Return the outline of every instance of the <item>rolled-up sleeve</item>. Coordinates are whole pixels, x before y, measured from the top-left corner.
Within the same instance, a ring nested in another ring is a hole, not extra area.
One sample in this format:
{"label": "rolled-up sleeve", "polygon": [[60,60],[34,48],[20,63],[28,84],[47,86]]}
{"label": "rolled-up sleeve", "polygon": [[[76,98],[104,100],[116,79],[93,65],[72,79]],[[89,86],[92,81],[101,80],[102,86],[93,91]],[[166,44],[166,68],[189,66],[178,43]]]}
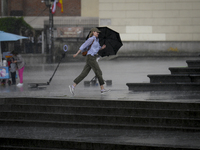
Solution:
{"label": "rolled-up sleeve", "polygon": [[91,45],[94,39],[94,37],[91,37],[89,38],[83,43],[79,49],[83,52],[84,50],[85,52],[85,49]]}
{"label": "rolled-up sleeve", "polygon": [[99,46],[99,51],[102,47],[103,46]]}

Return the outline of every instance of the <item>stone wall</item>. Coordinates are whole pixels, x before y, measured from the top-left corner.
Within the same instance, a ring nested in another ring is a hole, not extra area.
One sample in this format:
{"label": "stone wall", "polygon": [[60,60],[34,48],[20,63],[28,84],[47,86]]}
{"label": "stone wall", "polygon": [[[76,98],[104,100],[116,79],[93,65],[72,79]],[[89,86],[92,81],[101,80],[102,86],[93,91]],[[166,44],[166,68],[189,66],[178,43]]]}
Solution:
{"label": "stone wall", "polygon": [[108,26],[114,29],[120,33],[123,41],[200,41],[200,0],[99,0],[99,10],[100,26]]}
{"label": "stone wall", "polygon": [[164,57],[172,56],[175,57],[198,57],[198,56],[200,53],[200,42],[192,41],[187,42],[185,41],[133,41],[126,41],[122,43],[124,44],[122,47],[118,52],[118,55],[119,57],[124,56],[131,56],[153,57],[159,57],[157,56]]}
{"label": "stone wall", "polygon": [[43,64],[47,63],[47,62],[49,55],[45,54],[21,54],[24,59],[25,63],[28,65]]}
{"label": "stone wall", "polygon": [[99,8],[98,10],[99,6],[99,0],[82,0],[81,3],[81,16],[84,17],[99,17]]}

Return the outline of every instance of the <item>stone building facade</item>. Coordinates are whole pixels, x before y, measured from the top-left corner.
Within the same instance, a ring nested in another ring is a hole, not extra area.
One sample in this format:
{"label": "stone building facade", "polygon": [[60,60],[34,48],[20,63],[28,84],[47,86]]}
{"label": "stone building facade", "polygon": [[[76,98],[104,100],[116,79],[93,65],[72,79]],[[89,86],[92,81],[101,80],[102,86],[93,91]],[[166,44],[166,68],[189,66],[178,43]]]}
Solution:
{"label": "stone building facade", "polygon": [[108,25],[113,28],[119,31],[124,41],[200,41],[200,0],[100,0],[99,13],[100,25]]}
{"label": "stone building facade", "polygon": [[[124,52],[128,52],[132,55],[147,55],[151,56],[156,55],[163,54],[168,56],[173,55],[179,56],[183,55],[187,56],[193,53],[196,56],[196,52],[200,52],[199,45],[200,37],[200,0],[99,0],[99,20],[100,18],[99,26],[108,26],[116,31],[120,32],[121,38],[126,44],[123,46]],[[136,54],[135,52],[139,52]]]}
{"label": "stone building facade", "polygon": [[[200,47],[199,43],[200,39],[200,0],[63,0],[64,13],[60,12],[59,7],[54,15],[54,23],[55,27],[65,26],[66,27],[74,26],[78,27],[83,26],[85,27],[85,35],[91,26],[107,26],[119,32],[124,45],[121,49],[118,54],[122,56],[192,56],[196,56],[200,51]],[[33,0],[29,1],[25,0],[0,0],[2,6],[2,1],[8,1],[8,15],[10,15],[16,11],[23,11],[24,19],[34,28],[39,30],[45,28],[45,21],[48,21],[48,16],[49,12],[44,3],[41,3],[41,0]],[[1,6],[1,17],[2,15],[2,9],[5,8]]]}
{"label": "stone building facade", "polygon": [[[4,1],[5,5],[7,5],[7,13],[6,11],[7,16],[26,16],[24,17],[33,16],[48,16],[49,14],[49,10],[44,8],[46,8],[46,7],[45,3],[40,0],[0,0],[3,1]],[[62,13],[59,11],[58,11],[53,15],[56,16],[80,16],[81,14],[81,0],[63,0],[63,3],[65,11]],[[0,12],[1,16],[2,16],[2,11]],[[1,3],[0,5],[2,5],[2,3],[1,1]]]}

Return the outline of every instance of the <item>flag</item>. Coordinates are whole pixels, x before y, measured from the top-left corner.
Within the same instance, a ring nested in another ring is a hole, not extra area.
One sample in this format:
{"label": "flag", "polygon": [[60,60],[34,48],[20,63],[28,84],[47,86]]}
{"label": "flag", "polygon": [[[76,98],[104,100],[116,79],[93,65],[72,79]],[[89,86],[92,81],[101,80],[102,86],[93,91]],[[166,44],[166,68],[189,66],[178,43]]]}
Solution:
{"label": "flag", "polygon": [[54,14],[56,10],[56,4],[57,0],[54,0],[54,2],[52,6],[52,14]]}
{"label": "flag", "polygon": [[57,2],[57,6],[61,8],[61,12],[63,13],[63,4],[62,0],[59,0],[58,4]]}

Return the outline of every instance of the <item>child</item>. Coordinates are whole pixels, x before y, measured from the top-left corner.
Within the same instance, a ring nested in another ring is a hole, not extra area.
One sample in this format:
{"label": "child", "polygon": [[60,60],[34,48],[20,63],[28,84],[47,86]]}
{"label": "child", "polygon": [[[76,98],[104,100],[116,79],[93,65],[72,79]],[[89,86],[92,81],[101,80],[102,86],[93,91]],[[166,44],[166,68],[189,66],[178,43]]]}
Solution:
{"label": "child", "polygon": [[14,58],[11,58],[10,70],[12,81],[12,85],[15,85],[16,83],[16,63],[13,62],[15,61]]}

